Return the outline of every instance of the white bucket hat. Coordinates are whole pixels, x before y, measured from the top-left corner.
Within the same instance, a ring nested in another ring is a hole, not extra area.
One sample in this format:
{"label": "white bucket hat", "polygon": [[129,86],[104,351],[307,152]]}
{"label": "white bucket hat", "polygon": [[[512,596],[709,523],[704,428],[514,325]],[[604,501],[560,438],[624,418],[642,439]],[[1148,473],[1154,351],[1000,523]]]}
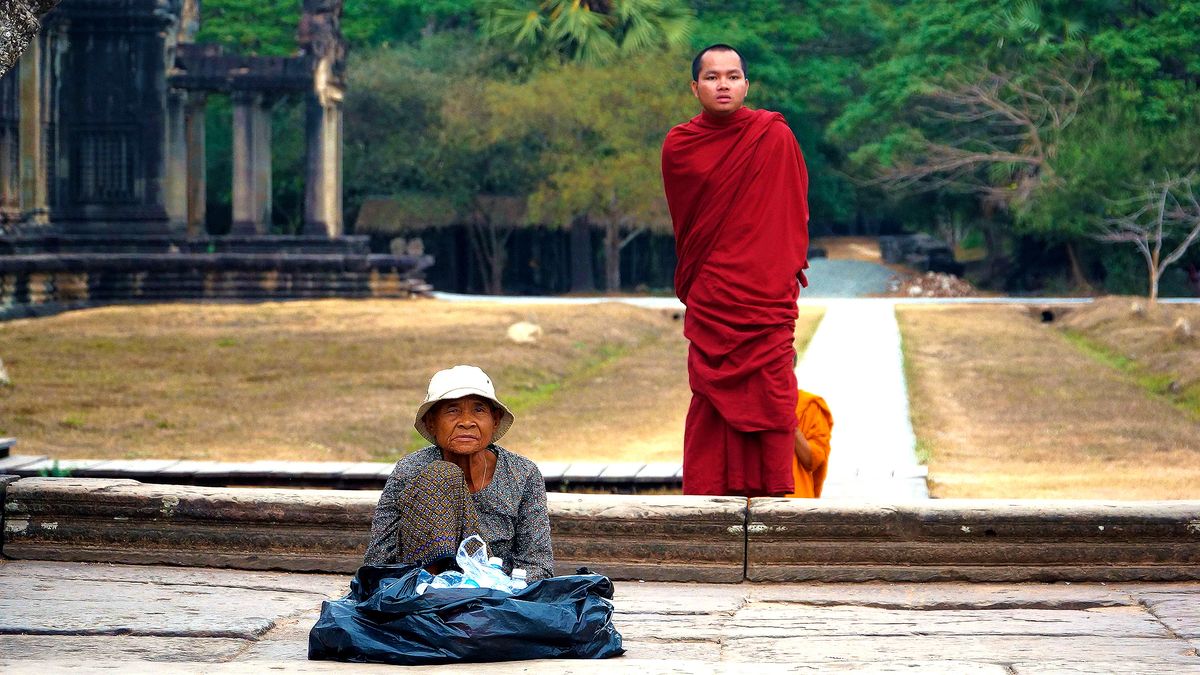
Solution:
{"label": "white bucket hat", "polygon": [[438,402],[444,400],[452,400],[471,395],[476,395],[488,399],[503,413],[494,430],[492,440],[497,441],[508,431],[515,419],[512,413],[496,396],[492,381],[480,368],[468,365],[458,365],[452,368],[439,371],[433,375],[429,384],[426,398],[416,412],[414,427],[423,437],[432,443],[436,443],[436,438],[424,421],[425,414]]}

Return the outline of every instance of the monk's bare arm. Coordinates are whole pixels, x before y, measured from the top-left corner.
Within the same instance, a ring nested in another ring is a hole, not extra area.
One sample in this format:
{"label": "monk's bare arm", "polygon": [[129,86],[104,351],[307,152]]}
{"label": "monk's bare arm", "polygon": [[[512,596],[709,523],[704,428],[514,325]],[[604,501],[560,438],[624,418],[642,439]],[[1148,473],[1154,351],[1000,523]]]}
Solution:
{"label": "monk's bare arm", "polygon": [[814,470],[813,454],[809,443],[804,434],[803,430],[798,426],[795,432],[795,438],[794,449],[797,460],[800,466],[810,473]]}

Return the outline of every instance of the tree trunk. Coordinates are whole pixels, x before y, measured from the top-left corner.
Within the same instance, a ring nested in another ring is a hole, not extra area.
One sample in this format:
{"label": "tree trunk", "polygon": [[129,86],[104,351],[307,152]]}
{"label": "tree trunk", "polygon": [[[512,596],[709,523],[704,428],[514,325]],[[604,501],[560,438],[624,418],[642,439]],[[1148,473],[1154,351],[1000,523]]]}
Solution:
{"label": "tree trunk", "polygon": [[605,229],[605,252],[606,292],[611,293],[617,293],[621,289],[620,266],[621,243],[619,226],[614,223],[608,223]]}
{"label": "tree trunk", "polygon": [[591,237],[591,227],[586,216],[580,216],[571,223],[570,231],[571,292],[579,293],[590,293],[596,290],[594,278],[593,257],[593,249]]}
{"label": "tree trunk", "polygon": [[1082,269],[1074,244],[1071,242],[1066,242],[1065,246],[1074,288],[1090,293],[1093,289]]}
{"label": "tree trunk", "polygon": [[1160,273],[1159,264],[1159,258],[1157,250],[1151,259],[1149,266],[1149,289],[1148,308],[1153,309],[1156,305],[1158,296]]}

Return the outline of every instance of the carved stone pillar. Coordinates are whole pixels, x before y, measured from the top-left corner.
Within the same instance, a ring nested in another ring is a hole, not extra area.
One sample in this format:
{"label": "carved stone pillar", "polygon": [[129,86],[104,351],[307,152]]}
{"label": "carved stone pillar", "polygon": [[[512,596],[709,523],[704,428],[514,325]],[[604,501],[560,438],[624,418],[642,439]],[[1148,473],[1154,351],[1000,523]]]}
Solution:
{"label": "carved stone pillar", "polygon": [[261,94],[238,92],[233,95],[233,214],[232,233],[245,235],[266,234],[269,222],[271,204],[270,166],[270,117]]}
{"label": "carved stone pillar", "polygon": [[337,237],[343,233],[342,208],[342,118],[340,101],[331,105],[323,105],[316,96],[309,96],[306,105],[306,133],[305,234]]}
{"label": "carved stone pillar", "polygon": [[343,234],[342,209],[342,102],[345,84],[344,75],[346,46],[340,30],[342,0],[304,0],[304,10],[298,30],[298,43],[313,73],[313,85],[306,99],[306,172],[304,226],[304,234],[336,237]]}
{"label": "carved stone pillar", "polygon": [[42,55],[42,39],[32,39],[29,48],[19,62],[19,86],[20,114],[19,137],[20,165],[19,175],[20,183],[20,206],[22,222],[32,225],[44,225],[48,223],[46,163],[43,128]]}
{"label": "carved stone pillar", "polygon": [[182,232],[186,230],[187,223],[188,201],[187,185],[188,181],[188,148],[186,130],[186,108],[187,94],[179,90],[170,90],[166,97],[166,148],[164,186],[165,209],[168,217],[168,227],[173,232]]}
{"label": "carved stone pillar", "polygon": [[189,93],[185,111],[185,140],[187,161],[186,196],[187,203],[186,228],[188,237],[198,237],[205,233],[206,209],[206,159],[205,138],[206,96],[201,93]]}

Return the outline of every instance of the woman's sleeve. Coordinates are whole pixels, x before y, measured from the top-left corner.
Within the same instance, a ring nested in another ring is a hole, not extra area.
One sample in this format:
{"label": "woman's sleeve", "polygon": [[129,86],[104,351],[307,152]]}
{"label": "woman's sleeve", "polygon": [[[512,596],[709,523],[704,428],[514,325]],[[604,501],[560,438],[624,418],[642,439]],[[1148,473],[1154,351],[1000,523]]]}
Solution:
{"label": "woman's sleeve", "polygon": [[381,565],[398,562],[399,548],[398,534],[399,524],[399,500],[402,495],[405,481],[398,477],[400,467],[396,467],[389,477],[382,492],[371,522],[371,538],[364,557],[364,564]]}
{"label": "woman's sleeve", "polygon": [[532,470],[526,479],[519,508],[513,554],[513,566],[526,569],[529,582],[552,577],[554,564],[550,533],[550,527],[544,478],[534,464]]}

